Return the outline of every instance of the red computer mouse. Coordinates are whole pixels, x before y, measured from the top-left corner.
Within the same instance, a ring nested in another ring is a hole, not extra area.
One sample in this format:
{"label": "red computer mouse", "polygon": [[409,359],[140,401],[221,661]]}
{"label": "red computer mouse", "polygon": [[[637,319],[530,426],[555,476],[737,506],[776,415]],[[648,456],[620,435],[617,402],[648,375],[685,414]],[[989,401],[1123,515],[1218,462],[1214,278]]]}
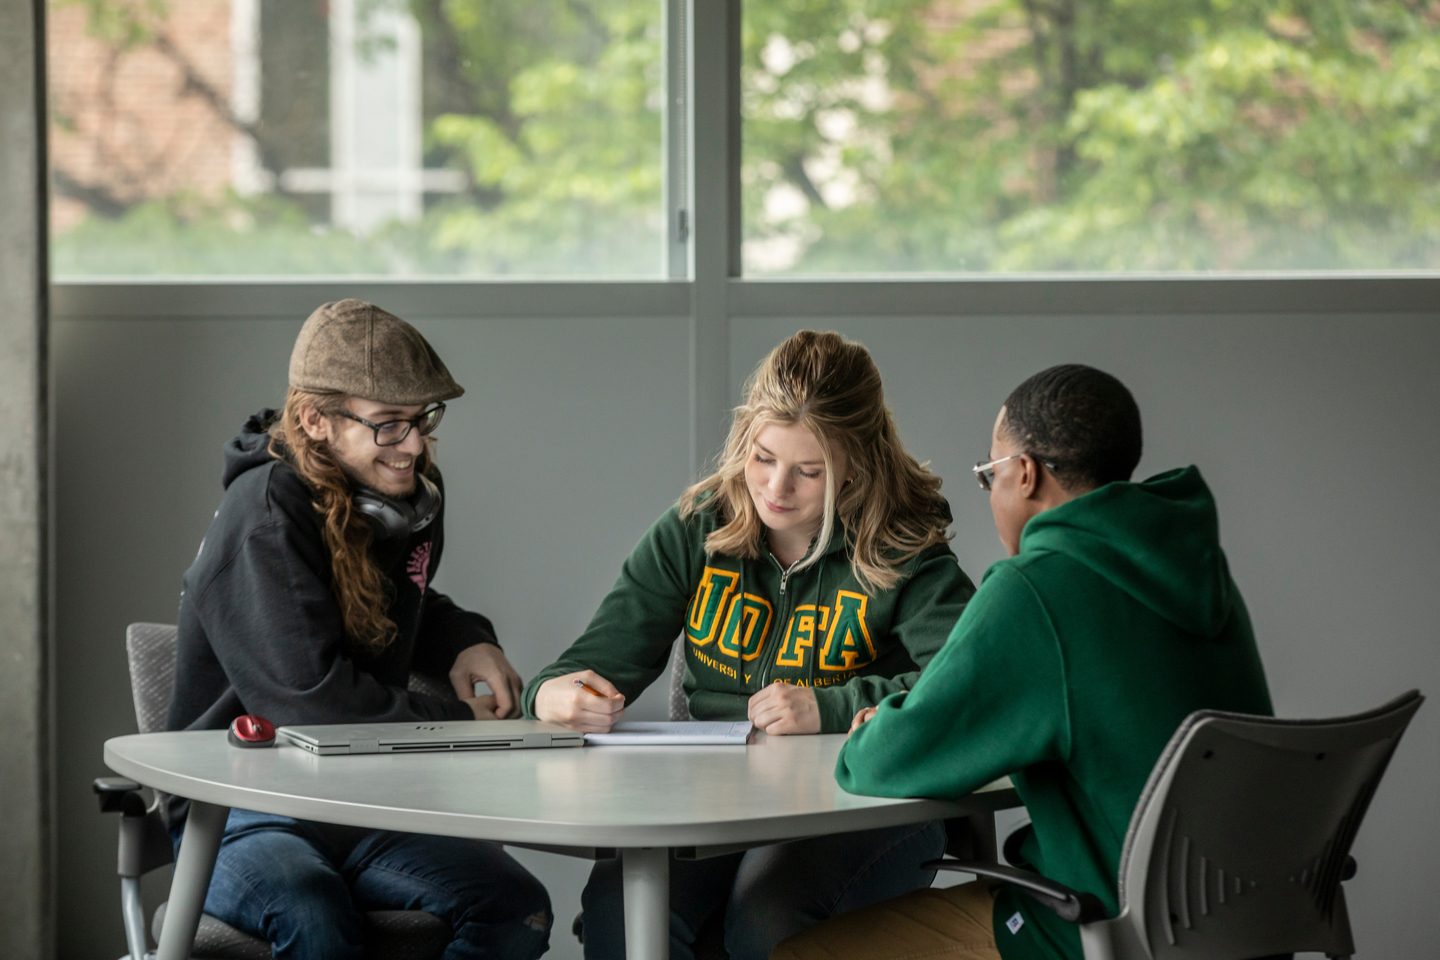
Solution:
{"label": "red computer mouse", "polygon": [[273,744],[276,736],[276,726],[270,721],[257,715],[243,714],[231,721],[228,732],[228,742],[234,746],[247,748],[266,747]]}

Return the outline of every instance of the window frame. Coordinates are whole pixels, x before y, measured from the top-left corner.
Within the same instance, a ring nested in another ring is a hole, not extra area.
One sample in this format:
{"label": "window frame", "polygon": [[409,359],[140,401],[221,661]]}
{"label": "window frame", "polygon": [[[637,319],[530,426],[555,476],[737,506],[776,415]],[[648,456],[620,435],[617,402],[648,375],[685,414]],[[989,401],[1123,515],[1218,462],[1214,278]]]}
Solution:
{"label": "window frame", "polygon": [[749,278],[741,275],[740,184],[740,0],[663,0],[666,78],[664,204],[668,223],[663,275],[653,280],[422,280],[355,277],[66,279],[52,285],[52,314],[61,318],[224,316],[258,318],[297,318],[338,292],[375,300],[408,317],[467,317],[521,321],[546,317],[668,316],[689,324],[691,336],[692,465],[698,468],[718,445],[732,386],[728,361],[731,320],[778,317],[838,321],[846,317],[951,317],[957,320],[1027,316],[1211,315],[1430,313],[1440,301],[1440,271],[1234,273],[1155,275],[1075,274]]}

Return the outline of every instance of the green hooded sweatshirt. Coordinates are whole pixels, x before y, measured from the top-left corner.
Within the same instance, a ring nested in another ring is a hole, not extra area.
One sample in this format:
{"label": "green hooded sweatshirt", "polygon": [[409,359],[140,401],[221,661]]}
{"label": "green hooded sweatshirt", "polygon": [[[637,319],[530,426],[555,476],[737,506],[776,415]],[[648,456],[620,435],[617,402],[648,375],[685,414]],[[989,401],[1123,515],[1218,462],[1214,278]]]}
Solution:
{"label": "green hooded sweatshirt", "polygon": [[[890,697],[842,749],[835,776],[852,793],[900,797],[956,797],[1008,773],[1028,809],[1034,829],[1021,848],[1028,867],[1100,899],[1115,914],[1119,855],[1135,803],[1162,749],[1185,715],[1201,707],[1270,715],[1272,708],[1249,619],[1220,547],[1214,498],[1193,466],[1136,483],[1110,483],[1031,519],[1022,533],[1019,554],[992,566],[948,641],[909,693]],[[994,921],[997,946],[1005,960],[1080,960],[1078,930],[1022,895],[1005,890],[997,898]]]}
{"label": "green hooded sweatshirt", "polygon": [[719,524],[715,508],[703,506],[684,520],[673,506],[650,528],[625,562],[616,583],[581,636],[555,662],[531,679],[522,695],[525,714],[533,717],[538,686],[557,676],[589,668],[609,680],[632,702],[667,666],[672,643],[684,632],[687,666],[684,682],[691,715],[698,719],[737,720],[746,718],[749,696],[776,680],[814,688],[823,732],[845,732],[855,712],[913,684],[919,672],[941,646],[975,589],[947,544],[935,544],[905,564],[903,579],[892,589],[869,595],[853,576],[841,528],[818,563],[787,575],[767,551],[757,560],[705,555],[705,538]]}

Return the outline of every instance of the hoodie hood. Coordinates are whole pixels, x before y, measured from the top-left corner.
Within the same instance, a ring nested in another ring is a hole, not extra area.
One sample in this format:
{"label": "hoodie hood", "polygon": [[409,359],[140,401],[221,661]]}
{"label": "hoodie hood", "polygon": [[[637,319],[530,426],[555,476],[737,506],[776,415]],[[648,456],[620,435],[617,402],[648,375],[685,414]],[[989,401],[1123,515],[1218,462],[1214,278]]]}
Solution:
{"label": "hoodie hood", "polygon": [[248,418],[239,434],[226,443],[224,450],[224,463],[222,475],[222,486],[227,489],[242,474],[252,469],[272,463],[274,459],[268,448],[270,440],[268,429],[279,417],[279,411],[266,408]]}
{"label": "hoodie hood", "polygon": [[1217,513],[1213,497],[1197,468],[1192,466],[1163,473],[1140,483],[1124,482],[1110,483],[1031,519],[1022,533],[1020,555],[1049,551],[1064,555],[1088,568],[1185,632],[1211,637],[1221,632],[1235,600],[1227,563],[1219,542]]}

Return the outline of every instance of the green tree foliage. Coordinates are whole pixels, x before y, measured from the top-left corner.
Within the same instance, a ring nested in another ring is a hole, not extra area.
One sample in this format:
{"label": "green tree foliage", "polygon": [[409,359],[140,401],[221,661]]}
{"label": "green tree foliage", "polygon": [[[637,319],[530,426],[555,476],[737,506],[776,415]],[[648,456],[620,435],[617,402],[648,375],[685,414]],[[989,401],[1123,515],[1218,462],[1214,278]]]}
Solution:
{"label": "green tree foliage", "polygon": [[[749,0],[742,11],[743,210],[746,272],[762,274],[1440,268],[1440,3],[1435,0],[791,0],[782,4]],[[432,197],[419,221],[391,223],[360,238],[324,223],[324,211],[289,195],[158,198],[138,206],[97,198],[90,221],[56,239],[57,272],[221,273],[232,272],[657,276],[663,247],[661,111],[664,103],[660,0],[369,0],[371,8],[404,5],[422,25],[427,163],[463,172],[462,192]],[[165,0],[51,0],[86,6],[91,28],[120,54],[164,39]],[[241,130],[266,152],[264,127]]]}
{"label": "green tree foliage", "polygon": [[445,202],[429,216],[430,248],[451,258],[456,270],[480,273],[658,275],[663,241],[661,118],[659,111],[663,78],[659,7],[653,0],[548,0],[517,3],[512,0],[418,0],[412,5],[427,36],[426,61],[431,74],[453,78],[444,111],[431,122],[427,137],[435,152],[466,170],[474,186],[469,194]]}
{"label": "green tree foliage", "polygon": [[[1440,255],[1440,3],[1393,0],[850,0],[844,3],[746,4],[746,235],[758,248],[796,251],[773,272],[1048,271],[1195,271],[1249,269],[1436,268]],[[863,96],[868,84],[889,89],[890,99]],[[805,203],[775,204],[788,191],[801,193]]]}
{"label": "green tree foliage", "polygon": [[[427,166],[447,166],[464,172],[464,190],[431,199],[419,221],[392,223],[359,237],[325,223],[326,208],[290,195],[198,197],[191,192],[134,205],[101,195],[86,223],[55,238],[56,274],[137,273],[193,274],[264,273],[656,276],[661,270],[663,244],[661,104],[663,71],[660,8],[654,0],[369,0],[361,14],[404,6],[420,21],[423,37]],[[159,49],[180,60],[185,52],[167,43],[165,0],[68,0],[87,8],[91,32],[122,54],[140,47]],[[271,132],[263,122],[236,131],[257,141],[262,161],[283,151],[266,149]],[[362,36],[361,51],[383,49],[385,40]]]}

